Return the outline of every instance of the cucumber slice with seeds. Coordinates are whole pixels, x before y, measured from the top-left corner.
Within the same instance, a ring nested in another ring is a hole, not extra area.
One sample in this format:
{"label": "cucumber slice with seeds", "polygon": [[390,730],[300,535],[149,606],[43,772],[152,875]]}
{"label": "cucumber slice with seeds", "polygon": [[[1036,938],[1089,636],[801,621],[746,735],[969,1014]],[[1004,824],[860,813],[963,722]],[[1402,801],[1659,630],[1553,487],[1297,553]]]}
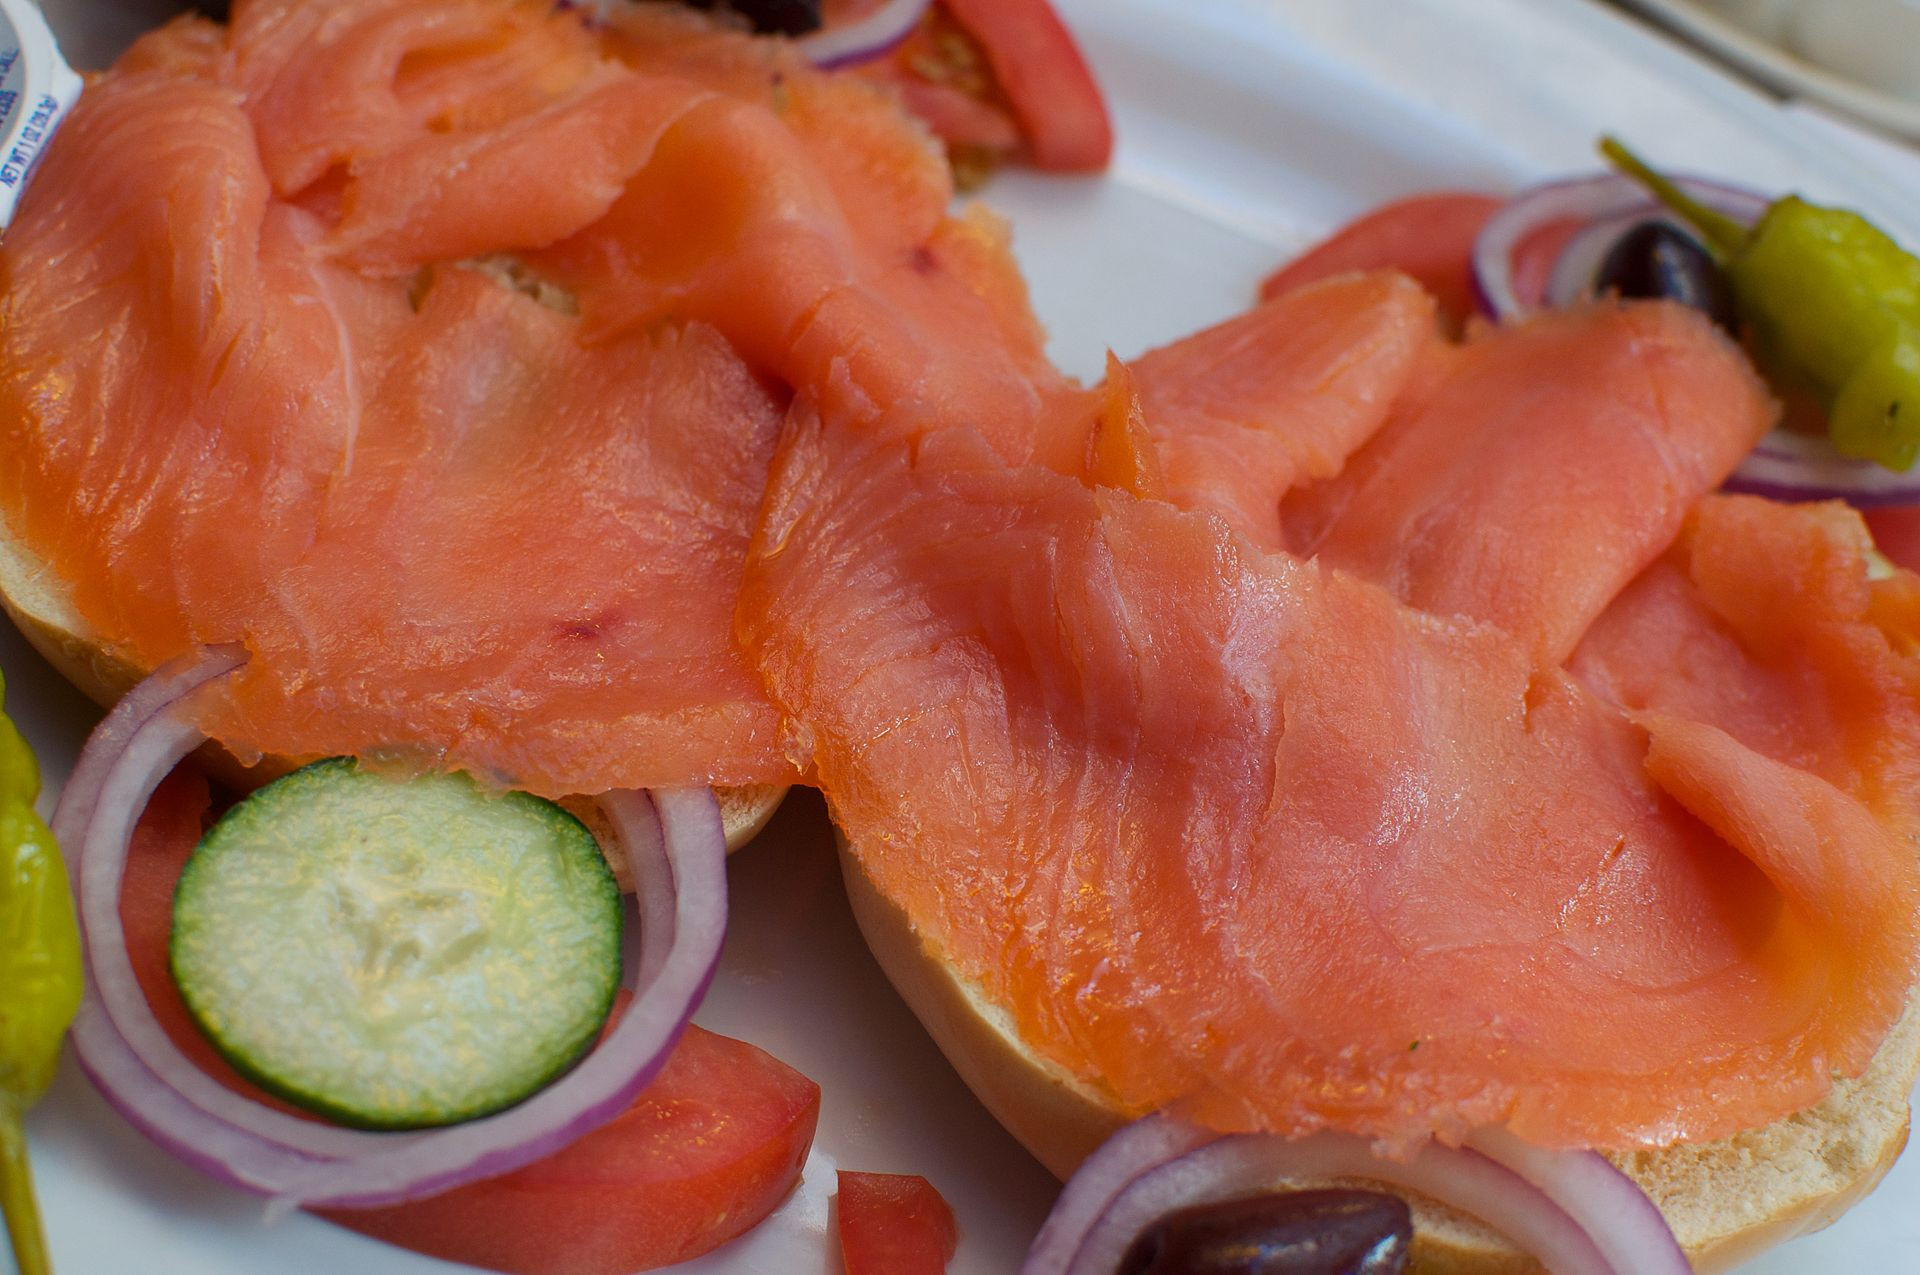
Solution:
{"label": "cucumber slice with seeds", "polygon": [[209,1040],[242,1074],[286,1100],[352,1126],[383,1129],[427,1127],[471,1119],[517,1103],[549,1083],[590,1045],[608,1016],[621,978],[622,903],[612,876],[590,832],[561,807],[523,793],[485,793],[464,775],[434,775],[398,780],[339,759],[313,764],[264,787],[231,809],[198,844],[176,887],[169,958],[185,1003]]}

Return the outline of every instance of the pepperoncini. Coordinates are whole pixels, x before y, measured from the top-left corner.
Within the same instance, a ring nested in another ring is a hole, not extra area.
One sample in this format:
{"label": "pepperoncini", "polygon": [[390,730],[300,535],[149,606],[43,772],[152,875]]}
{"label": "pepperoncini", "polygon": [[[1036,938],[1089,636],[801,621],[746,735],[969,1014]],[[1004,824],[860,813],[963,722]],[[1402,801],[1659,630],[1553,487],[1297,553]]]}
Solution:
{"label": "pepperoncini", "polygon": [[80,942],[65,870],[51,834],[32,808],[39,786],[38,768],[30,750],[10,720],[0,713],[0,1200],[20,1275],[46,1275],[50,1268],[28,1169],[23,1115],[51,1082],[63,1036],[79,1004],[82,987]]}
{"label": "pepperoncini", "polygon": [[1920,456],[1920,261],[1858,213],[1814,205],[1792,195],[1775,201],[1751,228],[1703,204],[1648,167],[1613,138],[1605,138],[1599,149],[1617,168],[1644,184],[1698,230],[1726,273],[1739,314],[1749,328],[1758,358],[1776,382],[1806,384],[1827,407],[1831,443],[1840,454],[1871,459],[1890,469],[1908,470]]}

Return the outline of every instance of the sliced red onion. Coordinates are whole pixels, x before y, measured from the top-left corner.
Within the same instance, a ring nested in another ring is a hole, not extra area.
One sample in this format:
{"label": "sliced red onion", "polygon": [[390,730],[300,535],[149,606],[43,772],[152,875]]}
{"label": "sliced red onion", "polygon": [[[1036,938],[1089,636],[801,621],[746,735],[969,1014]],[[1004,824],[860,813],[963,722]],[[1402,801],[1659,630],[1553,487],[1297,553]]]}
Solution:
{"label": "sliced red onion", "polygon": [[[1539,185],[1516,196],[1489,220],[1476,240],[1473,259],[1475,284],[1483,309],[1501,321],[1517,318],[1549,304],[1565,304],[1573,285],[1561,275],[1560,263],[1578,246],[1582,255],[1591,255],[1596,266],[1606,251],[1575,233],[1549,273],[1552,283],[1541,292],[1515,285],[1516,258],[1533,235],[1553,225],[1571,222],[1584,226],[1623,218],[1622,231],[1637,221],[1663,216],[1665,209],[1641,185],[1618,173]],[[1696,178],[1680,178],[1676,183],[1691,196],[1746,223],[1756,221],[1769,205],[1764,196],[1745,189]],[[1591,272],[1584,285],[1590,290]]]}
{"label": "sliced red onion", "polygon": [[136,729],[198,687],[239,667],[247,658],[243,647],[233,644],[208,647],[197,661],[167,666],[139,683],[123,695],[95,728],[67,778],[52,818],[52,827],[77,878],[77,854],[80,830],[75,823],[83,807],[89,814],[99,803],[101,782]]}
{"label": "sliced red onion", "polygon": [[1083,1246],[1087,1234],[1115,1200],[1143,1174],[1217,1139],[1219,1135],[1159,1112],[1129,1124],[1114,1134],[1079,1167],[1063,1190],[1031,1246],[1021,1275],[1042,1271],[1050,1275],[1067,1270],[1076,1251]]}
{"label": "sliced red onion", "polygon": [[1625,1174],[1599,1154],[1557,1152],[1530,1144],[1503,1128],[1482,1129],[1468,1140],[1468,1146],[1527,1180],[1574,1219],[1588,1235],[1615,1270],[1623,1272],[1690,1272],[1689,1261],[1655,1203]]}
{"label": "sliced red onion", "polygon": [[[646,793],[623,791],[610,793],[599,799],[600,807],[618,833],[621,846],[632,866],[647,860],[651,874],[660,874],[667,852],[657,808]],[[653,890],[635,892],[640,934],[672,932],[677,901],[672,895]],[[650,949],[644,944],[629,944],[635,983],[643,984],[653,979],[663,961],[664,951],[657,946]],[[637,882],[640,878],[638,866],[632,867]]]}
{"label": "sliced red onion", "polygon": [[[1482,1219],[1558,1275],[1686,1275],[1691,1269],[1659,1212],[1634,1184],[1595,1153],[1547,1151],[1493,1138],[1494,1153],[1429,1143],[1408,1161],[1378,1157],[1364,1138],[1329,1131],[1294,1140],[1268,1135],[1208,1136],[1161,1115],[1123,1130],[1077,1172],[1021,1268],[1020,1275],[1113,1275],[1141,1231],[1176,1209],[1245,1197],[1284,1182],[1350,1178],[1378,1181],[1418,1193]],[[1574,1203],[1558,1198],[1576,1191],[1593,1192],[1598,1198]],[[1105,1197],[1098,1211],[1089,1205]]]}
{"label": "sliced red onion", "polygon": [[1631,230],[1646,222],[1659,221],[1684,229],[1684,221],[1666,209],[1640,207],[1589,222],[1568,240],[1553,263],[1542,301],[1544,308],[1557,309],[1574,305],[1595,295],[1595,279],[1615,244]]}
{"label": "sliced red onion", "polygon": [[931,6],[932,0],[889,0],[879,8],[854,22],[833,25],[795,41],[795,47],[817,66],[828,69],[850,65],[880,57],[902,43],[919,24]]}
{"label": "sliced red onion", "polygon": [[[1514,198],[1489,220],[1476,241],[1473,261],[1476,290],[1483,309],[1495,318],[1509,321],[1539,309],[1566,307],[1592,295],[1594,278],[1611,247],[1634,225],[1655,219],[1684,227],[1685,221],[1660,204],[1640,184],[1619,173],[1536,186]],[[1825,436],[1779,429],[1763,440],[1725,483],[1726,489],[1792,502],[1840,499],[1862,508],[1920,504],[1920,467],[1908,472],[1891,471],[1871,461],[1840,456]],[[1694,198],[1747,224],[1757,221],[1769,205],[1765,197],[1751,190],[1697,178],[1680,178],[1676,183]],[[1516,281],[1516,266],[1531,238],[1546,228],[1571,222],[1580,226],[1559,249],[1541,288],[1524,286]]]}
{"label": "sliced red onion", "polygon": [[1840,456],[1826,436],[1777,429],[1761,441],[1724,484],[1726,489],[1788,502],[1842,499],[1859,508],[1878,508],[1920,504],[1920,468],[1896,472],[1869,460]]}
{"label": "sliced red onion", "polygon": [[[120,1078],[144,1071],[174,1078],[177,1095],[193,1105],[225,1114],[233,1126],[225,1138],[191,1144],[195,1152],[251,1139],[284,1142],[304,1155],[321,1157],[343,1153],[352,1144],[350,1131],[299,1119],[234,1095],[187,1061],[154,1018],[134,975],[119,922],[119,892],[133,827],[158,781],[206,738],[183,715],[195,692],[245,662],[238,647],[212,648],[199,659],[168,664],[128,693],[91,734],[56,807],[52,827],[68,861],[79,898],[79,918],[86,947],[88,986],[74,1033],[79,1060],[91,1070],[97,1061],[86,1046],[104,1031],[120,1047],[96,1059],[104,1073]],[[111,1102],[115,1093],[103,1084]]]}
{"label": "sliced red onion", "polygon": [[612,795],[607,809],[616,829],[634,848],[635,880],[648,901],[639,958],[628,966],[633,1001],[612,1033],[567,1076],[515,1108],[441,1131],[366,1133],[294,1117],[227,1090],[187,1059],[166,1035],[138,986],[119,921],[119,893],[133,827],[157,783],[204,739],[190,716],[193,693],[240,664],[239,652],[225,649],[163,668],[129,695],[90,737],[54,820],[78,882],[89,986],[73,1032],[77,1058],[112,1104],[156,1142],[217,1178],[292,1204],[366,1208],[411,1199],[509,1171],[545,1156],[622,1112],[659,1070],[713,977],[725,923],[724,831],[711,790]]}

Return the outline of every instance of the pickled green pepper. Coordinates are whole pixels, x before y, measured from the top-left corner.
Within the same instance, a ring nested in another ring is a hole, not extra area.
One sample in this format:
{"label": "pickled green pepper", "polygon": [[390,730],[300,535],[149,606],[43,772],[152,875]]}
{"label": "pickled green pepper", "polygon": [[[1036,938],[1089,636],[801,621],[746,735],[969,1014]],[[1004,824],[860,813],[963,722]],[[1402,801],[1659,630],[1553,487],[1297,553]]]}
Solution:
{"label": "pickled green pepper", "polygon": [[1920,261],[1858,213],[1815,205],[1793,196],[1778,199],[1751,228],[1695,200],[1609,137],[1599,147],[1609,162],[1641,182],[1695,227],[1722,266],[1763,367],[1780,383],[1810,387],[1827,409],[1830,440],[1840,454],[1871,459],[1890,469],[1909,470],[1920,455]]}
{"label": "pickled green pepper", "polygon": [[79,937],[65,870],[51,834],[32,808],[40,783],[35,759],[12,722],[0,712],[0,1200],[20,1275],[46,1275],[50,1268],[28,1169],[23,1116],[52,1080],[62,1038],[78,1006],[83,988]]}

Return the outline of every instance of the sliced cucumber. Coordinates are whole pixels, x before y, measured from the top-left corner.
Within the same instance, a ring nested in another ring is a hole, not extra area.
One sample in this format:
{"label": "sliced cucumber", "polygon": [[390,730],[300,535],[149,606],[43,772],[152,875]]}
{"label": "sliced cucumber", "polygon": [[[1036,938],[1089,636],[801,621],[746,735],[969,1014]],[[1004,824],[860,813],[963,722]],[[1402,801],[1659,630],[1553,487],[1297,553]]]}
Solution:
{"label": "sliced cucumber", "polygon": [[413,1128],[467,1120],[512,1105],[546,1085],[590,1045],[609,1012],[620,981],[622,908],[618,890],[595,841],[581,823],[556,805],[522,793],[485,793],[463,775],[432,775],[398,781],[339,759],[313,764],[264,787],[237,805],[199,842],[176,887],[170,958],[184,1001],[206,1036],[239,1071],[273,1093],[345,1124],[369,1128]]}

